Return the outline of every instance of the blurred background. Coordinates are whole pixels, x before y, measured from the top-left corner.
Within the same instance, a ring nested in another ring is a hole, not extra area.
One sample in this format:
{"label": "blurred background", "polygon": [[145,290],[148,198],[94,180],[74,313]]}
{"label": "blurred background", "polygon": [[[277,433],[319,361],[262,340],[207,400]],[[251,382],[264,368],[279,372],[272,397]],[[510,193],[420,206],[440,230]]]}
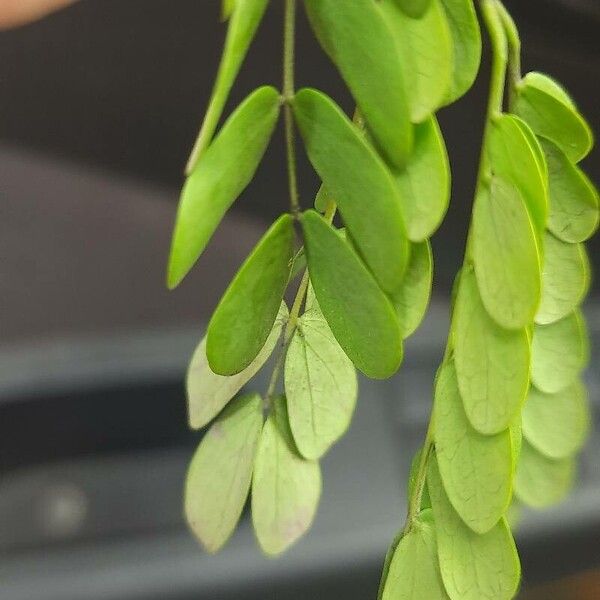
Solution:
{"label": "blurred background", "polygon": [[[188,431],[183,383],[185,366],[211,312],[233,274],[270,220],[287,207],[282,131],[278,132],[253,183],[237,202],[195,269],[175,293],[164,288],[164,271],[183,167],[206,106],[224,37],[217,0],[85,0],[42,21],[0,35],[0,599],[5,600],[125,600],[374,598],[385,550],[405,517],[405,484],[412,455],[420,442],[431,404],[431,383],[446,334],[449,288],[461,261],[476,172],[487,84],[487,60],[476,87],[458,104],[442,111],[440,118],[452,161],[455,191],[447,220],[434,239],[437,272],[431,315],[408,346],[405,366],[392,382],[364,383],[352,430],[324,461],[324,491],[318,518],[309,535],[278,561],[264,559],[256,548],[246,517],[226,550],[216,558],[203,554],[182,523],[181,494],[186,465],[202,434]],[[566,504],[549,512],[526,514],[518,536],[525,571],[522,599],[600,599],[600,435],[594,433],[583,456],[578,488]],[[524,40],[524,67],[547,72],[566,84],[596,131],[600,131],[600,5],[597,0],[508,0]],[[256,85],[280,81],[282,3],[273,1],[229,102],[232,108]],[[301,13],[298,35],[298,85],[312,85],[328,92],[350,111],[351,101],[344,86],[314,40]],[[600,299],[596,282],[586,309],[595,340],[593,366],[597,366],[600,343]],[[300,179],[304,207],[311,205],[318,181],[302,156]],[[593,367],[588,374],[597,427],[600,423],[600,373]],[[597,150],[584,163],[596,182],[600,181]],[[596,272],[600,266],[600,236],[588,247]]]}

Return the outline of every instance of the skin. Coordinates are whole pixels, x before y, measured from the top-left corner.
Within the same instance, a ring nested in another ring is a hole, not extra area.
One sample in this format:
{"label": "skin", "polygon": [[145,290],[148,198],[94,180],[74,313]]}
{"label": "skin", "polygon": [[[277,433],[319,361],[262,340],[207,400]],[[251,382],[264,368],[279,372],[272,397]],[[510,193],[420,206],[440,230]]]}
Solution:
{"label": "skin", "polygon": [[74,3],[77,0],[0,0],[0,30],[4,30],[20,26],[43,17],[55,11]]}

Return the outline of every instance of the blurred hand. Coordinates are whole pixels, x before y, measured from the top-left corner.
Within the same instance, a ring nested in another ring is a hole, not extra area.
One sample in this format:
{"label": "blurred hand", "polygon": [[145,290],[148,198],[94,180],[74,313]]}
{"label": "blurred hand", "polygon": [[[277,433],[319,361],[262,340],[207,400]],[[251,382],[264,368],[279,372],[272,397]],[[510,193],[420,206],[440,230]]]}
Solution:
{"label": "blurred hand", "polygon": [[77,0],[0,0],[0,29],[6,29],[18,26],[40,18],[52,12],[75,2]]}

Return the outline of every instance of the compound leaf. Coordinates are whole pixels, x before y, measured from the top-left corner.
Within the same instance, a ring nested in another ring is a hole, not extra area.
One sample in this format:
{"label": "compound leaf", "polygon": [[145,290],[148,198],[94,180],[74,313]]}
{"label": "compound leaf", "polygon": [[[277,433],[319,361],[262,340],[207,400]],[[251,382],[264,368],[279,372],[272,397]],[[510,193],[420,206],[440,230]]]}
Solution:
{"label": "compound leaf", "polygon": [[436,381],[434,415],[436,455],[446,492],[454,508],[469,528],[480,534],[490,531],[504,514],[510,502],[512,482],[512,447],[508,430],[493,436],[482,435],[472,428],[465,413],[459,391],[454,365],[446,362],[440,369]]}
{"label": "compound leaf", "polygon": [[578,162],[589,153],[593,145],[593,135],[589,126],[571,102],[567,103],[564,98],[559,94],[551,92],[547,85],[540,85],[540,81],[538,76],[531,78],[527,75],[520,84],[514,108],[514,112],[519,116],[540,136],[548,139],[561,148],[572,162]]}
{"label": "compound leaf", "polygon": [[364,137],[331,99],[316,90],[302,89],[296,96],[293,103],[294,112],[304,140],[309,158],[328,190],[335,199],[348,230],[356,247],[382,288],[388,292],[393,292],[400,286],[409,258],[409,247],[399,193],[389,170]]}
{"label": "compound leaf", "polygon": [[523,446],[515,480],[515,495],[519,501],[528,506],[539,509],[546,508],[559,503],[567,496],[573,485],[576,470],[574,458],[555,460],[546,457],[533,448],[525,439]]}
{"label": "compound leaf", "polygon": [[191,529],[208,551],[213,553],[222,548],[233,532],[242,512],[249,490],[252,476],[253,464],[263,423],[261,398],[256,394],[242,397],[230,404],[206,434],[192,460],[188,471],[185,489],[185,515]]}
{"label": "compound leaf", "polygon": [[265,344],[275,322],[288,281],[294,252],[294,238],[293,219],[288,213],[280,217],[270,228],[246,260],[229,286],[213,315],[208,327],[206,351],[210,367],[214,373],[221,375],[234,375],[247,368],[255,359]]}
{"label": "compound leaf", "polygon": [[532,348],[532,381],[539,390],[548,393],[555,393],[559,392],[572,384],[585,367],[588,357],[588,342],[584,319],[581,313],[577,310],[565,318],[550,325],[535,325],[534,330]]}
{"label": "compound leaf", "polygon": [[408,233],[408,237],[415,242],[421,242],[432,236],[441,223],[447,211],[450,197],[451,178],[448,158],[445,143],[436,118],[432,116],[425,122],[415,127],[415,143],[413,151],[405,169],[394,173],[403,203]]}
{"label": "compound leaf", "polygon": [[391,297],[392,303],[396,309],[404,340],[412,335],[424,319],[431,296],[433,277],[433,259],[431,246],[428,240],[423,242],[412,244],[411,257],[407,272],[400,287]]}
{"label": "compound leaf", "polygon": [[442,582],[437,553],[436,534],[432,511],[428,509],[420,513],[407,533],[403,536],[395,550],[391,561],[382,596],[383,600],[422,600],[426,598],[432,600],[444,600],[449,598]]}
{"label": "compound leaf", "polygon": [[273,409],[264,426],[260,440],[255,462],[252,486],[252,518],[256,536],[263,551],[269,555],[275,555],[284,551],[301,537],[309,529],[314,519],[320,498],[322,483],[319,462],[306,460],[300,456],[296,448],[289,428],[287,411],[284,396],[275,401]]}
{"label": "compound leaf", "polygon": [[467,527],[453,508],[445,492],[435,458],[431,457],[429,461],[428,484],[431,496],[438,546],[439,562],[444,585],[451,600],[512,600],[515,596],[519,585],[521,570],[517,549],[504,517],[489,531],[481,536]]}
{"label": "compound leaf", "polygon": [[279,114],[279,93],[274,87],[262,87],[251,94],[231,115],[211,145],[201,157],[184,185],[177,214],[168,267],[168,287],[172,289],[180,283],[202,253],[227,210],[251,181],[267,147]]}
{"label": "compound leaf", "polygon": [[532,387],[523,411],[523,433],[529,443],[539,452],[551,459],[564,459],[577,453],[585,442],[590,426],[590,414],[587,396],[587,391],[581,380],[555,394],[546,394]]}
{"label": "compound leaf", "polygon": [[306,9],[313,28],[323,47],[340,71],[371,131],[389,162],[398,167],[403,167],[412,149],[412,130],[401,58],[392,33],[378,4],[370,0],[355,0],[341,4],[338,0],[305,0]]}
{"label": "compound leaf", "polygon": [[286,304],[282,302],[276,319],[272,329],[263,347],[257,356],[247,368],[234,376],[223,376],[215,374],[210,368],[206,354],[206,337],[203,338],[194,353],[187,372],[186,383],[188,406],[189,424],[192,429],[199,429],[207,425],[261,368],[270,357],[281,335],[289,315]]}
{"label": "compound leaf", "polygon": [[522,195],[514,185],[494,175],[489,187],[485,186],[476,198],[473,217],[473,257],[478,285],[483,303],[489,313],[499,325],[508,329],[521,329],[532,322],[540,301],[541,279],[541,266],[534,228]]}
{"label": "compound leaf", "polygon": [[499,326],[488,314],[481,301],[473,270],[463,270],[454,311],[454,327],[453,338],[455,365],[460,392],[469,422],[479,432],[488,435],[497,434],[508,428],[525,400],[529,384],[530,354],[530,345],[526,330],[507,330]]}
{"label": "compound leaf", "polygon": [[590,269],[587,254],[583,244],[573,244],[564,242],[554,237],[550,232],[545,235],[541,302],[535,318],[536,323],[543,324],[549,324],[557,321],[565,317],[581,304],[588,290],[590,282]]}
{"label": "compound leaf", "polygon": [[298,322],[296,331],[290,343],[285,362],[285,386],[291,431],[300,454],[309,459],[318,459],[343,435],[350,425],[357,399],[358,387],[356,374],[353,364],[340,347],[319,308],[313,307],[302,315]]}

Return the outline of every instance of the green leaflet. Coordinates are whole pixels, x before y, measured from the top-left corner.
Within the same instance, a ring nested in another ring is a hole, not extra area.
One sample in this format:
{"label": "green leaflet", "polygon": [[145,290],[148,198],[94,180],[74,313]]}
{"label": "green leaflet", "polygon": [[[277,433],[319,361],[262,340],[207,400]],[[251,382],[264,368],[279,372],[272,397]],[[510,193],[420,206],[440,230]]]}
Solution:
{"label": "green leaflet", "polygon": [[571,244],[559,240],[548,232],[545,236],[541,302],[535,320],[539,324],[550,324],[563,318],[580,305],[587,293],[590,282],[590,269],[585,247],[581,244]]}
{"label": "green leaflet", "polygon": [[588,359],[588,341],[583,317],[579,310],[555,323],[548,325],[535,325],[532,346],[532,381],[539,390],[548,393],[556,393],[571,385],[583,370]]}
{"label": "green leaflet", "polygon": [[452,38],[454,52],[453,71],[451,85],[445,103],[450,104],[462,97],[471,87],[478,73],[482,54],[482,42],[480,29],[474,5],[473,0],[442,0],[442,4],[446,12]]}
{"label": "green leaflet", "polygon": [[[520,118],[512,115],[516,123],[521,129],[535,155],[539,170],[542,174],[542,179],[547,189],[548,187],[548,176],[549,176],[547,163],[544,151],[541,144],[540,138],[538,138],[530,127]],[[548,200],[548,205],[549,203],[549,197]]]}
{"label": "green leaflet", "polygon": [[394,174],[400,192],[406,217],[406,224],[409,238],[416,243],[431,237],[440,225],[447,211],[450,198],[451,174],[445,143],[436,118],[432,116],[425,122],[415,127],[415,146],[405,169]]}
{"label": "green leaflet", "polygon": [[407,272],[400,287],[391,297],[392,302],[397,312],[402,334],[404,339],[410,337],[416,330],[424,319],[431,296],[433,277],[433,259],[431,246],[428,240],[417,244],[412,244],[411,257]]}
{"label": "green leaflet", "polygon": [[571,163],[563,151],[549,141],[541,140],[547,160],[549,175],[549,186],[550,208],[548,227],[554,235],[565,242],[574,243],[582,242],[590,238],[598,228],[599,216],[599,206],[598,193],[594,186],[580,169]]}
{"label": "green leaflet", "polygon": [[530,85],[549,94],[565,105],[571,108],[576,109],[574,101],[563,87],[556,80],[545,74],[538,72],[530,72],[525,76],[524,80]]}
{"label": "green leaflet", "polygon": [[508,329],[521,329],[532,322],[540,300],[541,282],[541,266],[534,228],[521,193],[515,186],[499,177],[494,176],[489,187],[484,187],[477,196],[473,212],[473,257],[479,289],[484,306],[498,324]]}
{"label": "green leaflet", "polygon": [[589,429],[591,420],[587,396],[587,391],[581,380],[555,394],[545,394],[532,387],[523,411],[523,432],[528,442],[539,452],[551,459],[563,459],[574,455],[580,450],[586,439]]}
{"label": "green leaflet", "polygon": [[355,0],[341,4],[338,0],[305,0],[305,6],[312,26],[322,46],[339,69],[371,131],[389,162],[398,167],[403,167],[412,149],[412,132],[401,58],[390,28],[387,24],[380,8],[373,0]]}
{"label": "green leaflet", "polygon": [[400,541],[394,553],[386,580],[382,598],[387,600],[444,600],[449,598],[445,590],[441,577],[437,554],[436,533],[431,509],[421,513],[414,522],[411,528]]}
{"label": "green leaflet", "polygon": [[446,495],[435,459],[431,457],[429,462],[428,483],[431,496],[438,544],[439,563],[445,588],[451,600],[511,600],[515,597],[519,584],[521,572],[519,559],[515,544],[504,517],[488,532],[482,535],[475,533],[465,525],[453,508]]}
{"label": "green leaflet", "polygon": [[428,10],[433,1],[434,0],[393,0],[399,8],[400,7],[405,14],[414,19],[418,19],[424,16]]}
{"label": "green leaflet", "polygon": [[358,393],[358,384],[354,366],[337,342],[319,308],[315,307],[304,313],[298,321],[297,328],[289,347],[285,363],[285,386],[291,431],[300,454],[308,459],[319,459],[345,432],[349,426],[353,415]]}
{"label": "green leaflet", "polygon": [[329,191],[335,199],[345,223],[359,252],[381,286],[386,292],[393,292],[400,286],[409,258],[409,247],[399,194],[389,170],[358,130],[331,99],[316,90],[304,89],[298,92],[293,102],[294,111],[310,160]]}
{"label": "green leaflet", "polygon": [[246,260],[229,286],[213,315],[208,327],[206,349],[209,365],[213,372],[222,375],[234,375],[247,368],[257,356],[265,344],[277,316],[288,281],[294,250],[294,240],[293,219],[288,213],[280,217],[270,228]]}
{"label": "green leaflet", "polygon": [[317,211],[321,213],[325,213],[329,204],[333,201],[331,195],[325,186],[326,185],[321,184],[315,198],[314,206]]}
{"label": "green leaflet", "polygon": [[514,112],[528,123],[535,133],[552,141],[564,151],[571,161],[578,162],[588,154],[593,145],[593,135],[588,125],[572,104],[565,103],[565,99],[559,95],[550,93],[547,86],[540,87],[538,78],[531,79],[527,75],[519,85],[518,94],[514,107]]}
{"label": "green leaflet", "polygon": [[248,367],[236,375],[227,377],[215,374],[210,368],[206,354],[206,336],[196,348],[188,369],[186,381],[188,404],[189,424],[192,429],[199,429],[207,425],[255,374],[259,371],[271,355],[281,335],[289,315],[286,304],[282,301],[276,320],[264,346],[257,356]]}
{"label": "green leaflet", "polygon": [[250,486],[254,459],[263,423],[261,398],[255,394],[242,397],[231,403],[206,434],[193,458],[188,471],[185,489],[185,516],[192,530],[209,552],[217,552],[227,541],[233,532],[242,512]]}
{"label": "green leaflet", "polygon": [[572,487],[575,476],[576,466],[573,458],[569,458],[558,460],[549,459],[541,454],[528,443],[524,441],[515,481],[515,495],[519,501],[526,505],[539,509],[546,508],[559,503],[566,497]]}
{"label": "green leaflet", "polygon": [[513,474],[516,470],[521,453],[523,438],[523,431],[522,416],[520,412],[514,417],[509,429],[511,439],[511,443],[513,459]]}
{"label": "green leaflet", "polygon": [[508,430],[493,436],[482,435],[472,428],[465,413],[459,392],[455,369],[452,363],[445,363],[440,369],[436,380],[434,413],[436,454],[445,489],[454,508],[468,527],[480,534],[490,531],[504,514],[510,502],[513,466],[511,440]]}
{"label": "green leaflet", "polygon": [[413,123],[421,123],[427,119],[442,106],[450,88],[453,66],[453,42],[445,12],[439,0],[432,0],[423,16],[418,19],[410,18],[401,8],[396,0],[383,0],[380,5],[393,32],[402,57],[403,78],[410,108],[410,116]]}
{"label": "green leaflet", "polygon": [[524,402],[529,385],[530,345],[526,330],[507,330],[497,325],[486,311],[481,301],[473,271],[465,268],[461,276],[461,281],[454,310],[453,346],[457,378],[465,410],[471,425],[479,432],[487,435],[499,433],[507,429]]}
{"label": "green leaflet", "polygon": [[532,132],[530,136],[523,130],[528,126],[516,117],[505,114],[491,121],[489,140],[487,145],[491,167],[494,173],[506,181],[512,183],[521,193],[526,203],[531,218],[536,227],[537,233],[542,234],[546,227],[548,214],[547,182],[539,162],[539,158],[529,140],[534,137]]}
{"label": "green leaflet", "polygon": [[304,235],[310,275],[319,305],[337,341],[357,368],[371,378],[387,378],[396,372],[402,360],[403,354],[402,337],[394,307],[352,249],[315,211],[309,210],[302,215],[301,220]]}
{"label": "green leaflet", "polygon": [[227,210],[252,179],[266,149],[279,114],[279,93],[273,87],[262,87],[252,93],[231,115],[212,144],[202,156],[184,185],[178,210],[172,243],[168,269],[168,286],[171,290],[180,283],[203,251]]}
{"label": "green leaflet", "polygon": [[262,549],[266,554],[275,555],[284,551],[304,534],[312,524],[319,502],[321,491],[321,472],[318,462],[305,460],[298,453],[289,429],[285,398],[281,397],[275,401],[273,410],[266,421],[261,437],[255,463],[252,485],[252,519],[257,538]]}
{"label": "green leaflet", "polygon": [[230,18],[225,45],[218,72],[202,127],[186,168],[186,174],[190,174],[196,168],[199,159],[211,142],[226,103],[229,94],[267,7],[269,0],[222,0],[222,16],[223,20]]}

